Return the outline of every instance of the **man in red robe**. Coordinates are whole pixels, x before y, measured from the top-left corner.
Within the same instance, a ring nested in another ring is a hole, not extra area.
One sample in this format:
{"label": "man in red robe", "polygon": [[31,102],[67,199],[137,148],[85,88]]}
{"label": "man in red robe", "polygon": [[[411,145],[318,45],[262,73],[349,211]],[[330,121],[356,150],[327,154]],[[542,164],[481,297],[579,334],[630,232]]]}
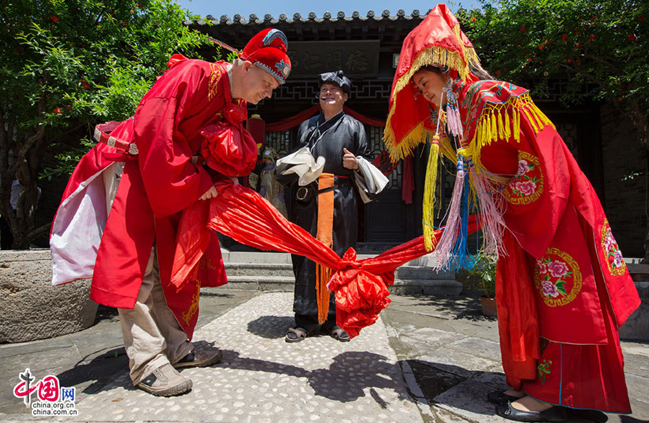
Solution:
{"label": "man in red robe", "polygon": [[[108,138],[98,126],[95,138],[106,137],[106,144],[99,144],[82,159],[70,179],[52,227],[53,284],[57,285],[92,276],[91,298],[98,303],[118,308],[132,380],[135,386],[155,395],[168,396],[183,394],[191,389],[192,382],[177,372],[176,368],[214,365],[223,355],[216,347],[197,349],[190,343],[198,314],[198,300],[201,286],[218,286],[227,282],[218,242],[214,236],[195,273],[178,288],[170,280],[176,247],[178,225],[183,211],[193,204],[217,196],[214,181],[227,177],[232,179],[249,173],[256,159],[256,145],[236,144],[232,139],[246,139],[241,123],[246,116],[246,102],[256,103],[272,96],[272,91],[284,82],[290,71],[286,35],[277,29],[266,29],[253,37],[233,64],[222,61],[214,63],[174,55],[169,63],[170,69],[162,75],[138,105],[134,117],[115,126]],[[212,170],[197,165],[196,155],[199,150]]]}

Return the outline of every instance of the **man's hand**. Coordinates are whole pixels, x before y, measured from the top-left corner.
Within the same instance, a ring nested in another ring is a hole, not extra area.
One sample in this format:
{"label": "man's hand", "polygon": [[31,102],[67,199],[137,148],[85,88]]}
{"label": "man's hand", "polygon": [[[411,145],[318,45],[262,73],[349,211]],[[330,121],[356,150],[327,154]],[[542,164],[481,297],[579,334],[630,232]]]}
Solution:
{"label": "man's hand", "polygon": [[218,195],[218,193],[215,187],[213,186],[198,199],[200,200],[205,200],[209,199],[214,198]]}
{"label": "man's hand", "polygon": [[239,182],[238,177],[234,176],[235,177],[231,176],[228,176],[228,178],[232,181],[233,185],[239,185]]}
{"label": "man's hand", "polygon": [[345,148],[343,148],[344,155],[343,158],[343,167],[355,170],[359,168],[359,165],[357,160],[354,154],[349,151]]}

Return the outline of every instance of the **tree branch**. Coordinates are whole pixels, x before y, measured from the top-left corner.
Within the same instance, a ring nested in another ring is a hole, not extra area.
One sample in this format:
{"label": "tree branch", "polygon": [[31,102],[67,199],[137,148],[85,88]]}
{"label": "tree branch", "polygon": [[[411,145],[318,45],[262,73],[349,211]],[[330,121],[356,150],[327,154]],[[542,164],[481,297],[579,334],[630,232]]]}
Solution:
{"label": "tree branch", "polygon": [[82,123],[77,125],[76,126],[69,130],[64,133],[60,134],[55,137],[49,139],[49,141],[53,142],[58,139],[70,134],[71,133],[75,132],[77,130],[86,125],[86,123]]}
{"label": "tree branch", "polygon": [[5,125],[4,112],[3,108],[0,105],[0,159],[3,155],[3,152],[7,147],[6,143],[8,139],[8,129],[5,129]]}
{"label": "tree branch", "polygon": [[584,57],[586,57],[603,64],[607,66],[616,71],[617,74],[622,74],[622,71],[617,67],[613,64],[594,55],[590,54],[584,54]]}
{"label": "tree branch", "polygon": [[28,239],[32,239],[35,238],[44,232],[49,231],[50,225],[51,227],[51,222],[46,224],[45,224],[40,227],[35,229],[31,231],[26,235]]}
{"label": "tree branch", "polygon": [[[12,168],[12,172],[16,171],[20,163],[35,142],[39,141],[44,136],[45,128],[44,126],[39,124],[38,128],[35,133],[27,138],[14,158],[14,164]],[[38,103],[38,109],[39,121],[42,121],[42,118],[46,110],[46,100],[44,91],[41,88],[40,97]],[[38,84],[42,87],[44,83],[44,77],[39,77]]]}
{"label": "tree branch", "polygon": [[[9,152],[11,148],[11,141],[13,137],[13,133],[15,121],[15,118],[11,118],[7,123],[5,120],[5,113],[3,109],[0,109],[0,124],[2,127],[0,130],[0,179],[3,179],[3,183],[11,184],[11,176],[7,173],[9,162]],[[7,128],[5,131],[5,124]]]}
{"label": "tree branch", "polygon": [[634,125],[638,131],[643,143],[648,150],[649,148],[649,125],[647,121],[643,118],[642,110],[639,104],[636,100],[628,100],[629,105],[632,118]]}
{"label": "tree branch", "polygon": [[44,135],[45,130],[44,126],[40,125],[36,132],[36,133],[27,138],[23,144],[21,148],[14,159],[14,164],[12,167],[12,171],[16,171],[21,162],[25,157],[27,153],[34,143],[41,139]]}

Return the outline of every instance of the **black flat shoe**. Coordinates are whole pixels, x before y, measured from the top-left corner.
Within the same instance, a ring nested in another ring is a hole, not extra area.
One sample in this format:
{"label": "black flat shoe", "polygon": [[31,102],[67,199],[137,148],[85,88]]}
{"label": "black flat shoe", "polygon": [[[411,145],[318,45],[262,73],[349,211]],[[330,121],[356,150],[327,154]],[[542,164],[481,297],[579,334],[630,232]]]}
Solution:
{"label": "black flat shoe", "polygon": [[567,418],[566,410],[562,407],[554,406],[541,412],[533,411],[523,411],[515,409],[511,404],[511,402],[507,402],[506,404],[500,404],[496,406],[496,414],[502,417],[510,420],[526,422],[565,422]]}
{"label": "black flat shoe", "polygon": [[598,423],[606,423],[608,420],[608,416],[602,412],[597,410],[575,409],[567,409],[567,414],[571,415],[586,419]]}
{"label": "black flat shoe", "polygon": [[487,398],[489,402],[496,404],[504,404],[508,402],[514,402],[522,397],[517,397],[506,394],[502,391],[495,391],[488,393]]}

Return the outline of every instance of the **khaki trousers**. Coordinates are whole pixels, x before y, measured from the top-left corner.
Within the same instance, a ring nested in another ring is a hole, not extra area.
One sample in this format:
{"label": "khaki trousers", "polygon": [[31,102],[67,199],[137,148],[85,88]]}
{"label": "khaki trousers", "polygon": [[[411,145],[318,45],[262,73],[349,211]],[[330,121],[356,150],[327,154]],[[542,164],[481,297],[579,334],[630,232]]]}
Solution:
{"label": "khaki trousers", "polygon": [[130,376],[134,385],[138,384],[156,369],[167,363],[174,364],[191,352],[193,347],[186,334],[167,305],[163,290],[160,283],[159,270],[155,245],[153,246],[136,303],[133,309],[118,309],[121,323],[126,352],[129,358]]}

